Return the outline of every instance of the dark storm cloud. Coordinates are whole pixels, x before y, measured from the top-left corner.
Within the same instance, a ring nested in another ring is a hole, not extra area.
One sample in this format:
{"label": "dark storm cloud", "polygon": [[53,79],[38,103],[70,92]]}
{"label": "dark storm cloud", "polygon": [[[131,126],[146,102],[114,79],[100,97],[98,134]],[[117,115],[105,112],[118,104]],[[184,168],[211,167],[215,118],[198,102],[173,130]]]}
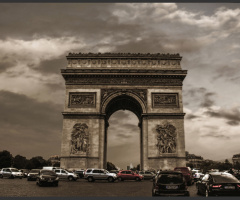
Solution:
{"label": "dark storm cloud", "polygon": [[197,118],[199,118],[199,116],[191,114],[187,114],[185,118],[185,119],[189,120]]}
{"label": "dark storm cloud", "polygon": [[[238,75],[239,70],[238,67],[223,66],[221,67],[216,69],[215,74],[216,74],[213,78],[213,80],[221,79],[228,80],[235,82],[237,80],[239,80],[239,76],[237,77],[234,76]],[[238,82],[239,84],[239,81]]]}
{"label": "dark storm cloud", "polygon": [[36,70],[44,74],[47,73],[45,74],[57,73],[59,74],[60,73],[60,69],[62,69],[66,68],[67,64],[67,60],[65,56],[67,55],[61,55],[59,58],[55,59],[42,61],[37,67],[35,67]]}
{"label": "dark storm cloud", "polygon": [[187,99],[191,99],[192,102],[198,102],[199,104],[199,106],[203,107],[208,108],[215,104],[214,98],[217,94],[214,92],[208,92],[206,88],[202,87],[198,88],[192,88],[188,90],[184,91],[184,97],[185,95]]}
{"label": "dark storm cloud", "polygon": [[[27,97],[27,96],[14,93],[6,91],[0,91],[0,108],[1,112],[0,119],[0,130],[2,138],[0,142],[1,149],[4,148],[8,150],[14,154],[20,154],[24,156],[36,155],[49,156],[48,153],[49,152],[59,153],[60,147],[60,140],[62,124],[62,115],[61,117],[62,106],[57,105],[49,102],[47,103],[40,103],[33,99]],[[43,151],[43,149],[49,149],[49,151]]]}
{"label": "dark storm cloud", "polygon": [[218,118],[222,118],[228,120],[227,124],[234,126],[238,125],[240,121],[240,111],[238,109],[234,108],[231,110],[221,110],[217,111],[209,110],[204,113],[208,115],[208,116]]}

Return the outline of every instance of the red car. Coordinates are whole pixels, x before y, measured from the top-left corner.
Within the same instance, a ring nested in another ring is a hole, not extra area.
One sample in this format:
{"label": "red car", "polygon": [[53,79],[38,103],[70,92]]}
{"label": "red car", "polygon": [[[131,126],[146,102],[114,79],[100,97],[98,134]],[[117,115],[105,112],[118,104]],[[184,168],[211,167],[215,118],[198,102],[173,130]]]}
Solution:
{"label": "red car", "polygon": [[173,169],[175,170],[173,171],[178,171],[182,172],[183,175],[187,184],[187,185],[191,185],[194,184],[194,178],[191,170],[187,167],[177,167]]}
{"label": "red car", "polygon": [[117,174],[119,182],[120,181],[128,180],[132,180],[141,181],[143,178],[143,176],[139,174],[132,172],[134,171],[128,170],[121,170],[121,172],[120,170],[118,174]]}

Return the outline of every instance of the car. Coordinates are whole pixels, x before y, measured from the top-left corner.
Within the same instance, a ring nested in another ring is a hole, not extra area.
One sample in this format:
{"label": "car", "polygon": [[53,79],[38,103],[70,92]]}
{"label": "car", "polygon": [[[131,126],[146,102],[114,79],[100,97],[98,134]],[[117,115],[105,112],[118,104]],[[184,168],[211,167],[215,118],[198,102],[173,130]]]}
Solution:
{"label": "car", "polygon": [[201,179],[199,178],[201,178],[205,175],[200,171],[202,170],[192,170],[193,177],[195,182],[199,180]]}
{"label": "car", "polygon": [[23,173],[23,178],[27,178],[27,176],[30,170],[26,169],[20,169],[19,171]]}
{"label": "car", "polygon": [[235,177],[232,174],[223,172],[224,173],[218,172],[210,172],[209,174],[205,174],[205,175],[201,180],[196,183],[197,190],[197,194],[207,196],[205,197],[217,195],[219,196],[224,195],[230,196],[234,195],[235,196],[239,196],[240,194],[240,181]]}
{"label": "car", "polygon": [[92,182],[96,180],[108,180],[108,182],[115,182],[113,181],[117,180],[117,175],[114,173],[109,173],[107,170],[103,169],[90,168],[91,169],[87,169],[85,172],[84,178],[90,182]]}
{"label": "car", "polygon": [[68,179],[70,181],[76,181],[78,179],[78,175],[72,172],[67,171],[69,170],[63,169],[54,169],[56,170],[52,170],[58,175],[59,179]]}
{"label": "car", "polygon": [[186,182],[188,186],[194,184],[194,178],[192,174],[192,171],[187,167],[176,167],[175,166],[174,171],[178,171],[182,172]]}
{"label": "car", "polygon": [[58,186],[59,179],[57,174],[52,170],[40,170],[39,175],[38,175],[36,180],[36,184],[39,186],[49,185]]}
{"label": "car", "polygon": [[34,180],[35,181],[36,180],[39,173],[41,169],[31,169],[33,170],[29,170],[31,171],[29,172],[27,177],[27,181],[31,181]]}
{"label": "car", "polygon": [[130,180],[134,180],[139,181],[143,180],[143,176],[140,174],[134,173],[133,171],[129,170],[122,170],[120,171],[119,171],[118,175],[117,173],[118,179],[119,181]]}
{"label": "car", "polygon": [[85,170],[81,169],[82,170],[75,170],[75,172],[74,173],[78,175],[79,178],[84,178],[84,174]]}
{"label": "car", "polygon": [[0,178],[4,178],[5,177],[15,179],[13,178],[18,178],[22,179],[23,177],[23,173],[21,172],[19,172],[19,170],[15,168],[4,168],[1,170],[0,177]]}
{"label": "car", "polygon": [[151,179],[152,180],[155,176],[156,175],[152,172],[148,171],[139,171],[139,174],[142,175],[144,180]]}
{"label": "car", "polygon": [[152,196],[189,196],[189,192],[187,189],[186,181],[185,181],[183,173],[179,171],[162,171],[158,173],[153,182],[152,192]]}
{"label": "car", "polygon": [[119,170],[110,170],[110,173],[113,173],[118,174]]}

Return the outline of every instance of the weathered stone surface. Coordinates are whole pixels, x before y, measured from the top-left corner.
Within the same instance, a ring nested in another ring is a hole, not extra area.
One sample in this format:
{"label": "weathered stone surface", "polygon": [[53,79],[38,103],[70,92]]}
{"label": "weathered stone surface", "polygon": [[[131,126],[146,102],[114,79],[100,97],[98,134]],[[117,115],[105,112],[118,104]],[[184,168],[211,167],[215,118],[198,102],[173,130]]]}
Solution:
{"label": "weathered stone surface", "polygon": [[[97,167],[102,168],[106,167],[107,131],[109,115],[120,109],[127,109],[132,111],[138,116],[140,124],[140,138],[141,168],[146,170],[149,169],[172,169],[177,166],[185,166],[184,116],[182,98],[182,83],[187,73],[186,70],[182,70],[180,65],[181,57],[177,54],[117,54],[113,53],[97,54],[74,54],[70,53],[67,57],[68,61],[67,69],[62,69],[62,74],[66,82],[66,92],[65,105],[63,115],[63,125],[61,155],[61,167],[68,168],[84,168]],[[73,128],[80,124],[86,124],[87,128],[78,132]],[[71,150],[74,142],[76,149],[74,154]],[[89,150],[84,148],[88,145]]]}

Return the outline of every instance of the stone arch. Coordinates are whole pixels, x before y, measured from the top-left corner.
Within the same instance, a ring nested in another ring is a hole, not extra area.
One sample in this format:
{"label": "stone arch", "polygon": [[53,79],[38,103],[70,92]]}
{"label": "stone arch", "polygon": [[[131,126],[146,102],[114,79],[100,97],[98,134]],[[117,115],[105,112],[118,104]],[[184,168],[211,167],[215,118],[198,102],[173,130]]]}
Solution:
{"label": "stone arch", "polygon": [[146,113],[147,111],[146,102],[144,102],[144,100],[136,94],[135,94],[132,92],[126,91],[128,92],[120,91],[119,91],[114,93],[106,97],[104,101],[102,102],[101,111],[102,114],[106,114],[107,119],[109,119],[109,118],[116,110],[114,112],[108,113],[108,109],[111,104],[114,100],[119,101],[125,99],[129,100],[131,102],[135,103],[136,105],[139,109],[135,110],[130,108],[124,108],[124,104],[123,107],[118,109],[127,109],[131,111],[135,114],[136,114],[140,121],[141,114]]}

